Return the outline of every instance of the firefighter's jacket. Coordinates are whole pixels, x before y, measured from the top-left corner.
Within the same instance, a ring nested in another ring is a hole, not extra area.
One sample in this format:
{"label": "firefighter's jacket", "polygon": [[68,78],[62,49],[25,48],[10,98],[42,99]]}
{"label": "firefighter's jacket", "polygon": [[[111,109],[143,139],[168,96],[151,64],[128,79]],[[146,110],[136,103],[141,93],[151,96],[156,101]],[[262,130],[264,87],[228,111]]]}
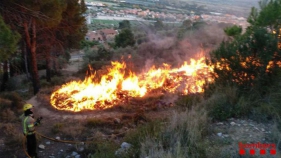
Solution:
{"label": "firefighter's jacket", "polygon": [[32,115],[27,115],[29,116],[22,116],[22,123],[23,133],[26,135],[30,135],[35,133],[35,122],[36,122],[34,118],[33,119]]}

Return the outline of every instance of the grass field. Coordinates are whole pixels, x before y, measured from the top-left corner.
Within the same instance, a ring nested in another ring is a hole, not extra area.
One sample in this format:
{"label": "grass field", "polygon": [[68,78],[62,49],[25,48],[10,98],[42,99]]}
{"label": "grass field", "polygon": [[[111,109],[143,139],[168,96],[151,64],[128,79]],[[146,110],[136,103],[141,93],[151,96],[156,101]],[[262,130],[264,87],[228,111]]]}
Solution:
{"label": "grass field", "polygon": [[[121,20],[105,20],[97,19],[93,19],[92,22],[92,24],[88,25],[89,30],[93,30],[91,31],[107,28],[112,28],[117,29],[119,26],[119,22],[123,21]],[[141,22],[131,20],[130,23],[132,27],[134,27],[140,25],[140,23]],[[149,25],[149,22],[142,22],[141,24],[144,24]]]}

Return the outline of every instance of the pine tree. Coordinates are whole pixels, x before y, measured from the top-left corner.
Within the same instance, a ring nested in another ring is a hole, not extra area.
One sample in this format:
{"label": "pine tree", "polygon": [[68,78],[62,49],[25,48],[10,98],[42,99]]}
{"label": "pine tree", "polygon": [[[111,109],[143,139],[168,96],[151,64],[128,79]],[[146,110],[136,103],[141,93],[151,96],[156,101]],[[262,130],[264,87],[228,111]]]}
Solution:
{"label": "pine tree", "polygon": [[123,47],[123,48],[127,46],[134,46],[135,42],[134,35],[130,29],[124,29],[122,30],[121,30],[120,34],[116,35],[115,38],[115,47]]}
{"label": "pine tree", "polygon": [[13,32],[9,27],[9,26],[5,24],[1,15],[0,16],[0,62],[2,62],[6,60],[15,52],[17,48],[17,44],[19,40],[20,36],[17,32]]}
{"label": "pine tree", "polygon": [[62,1],[58,0],[42,0],[38,1],[20,0],[22,1],[14,0],[2,0],[0,6],[1,4],[1,13],[3,16],[6,23],[13,27],[13,29],[17,29],[22,36],[22,40],[23,40],[26,46],[26,51],[21,51],[28,53],[27,57],[29,58],[31,71],[31,76],[33,87],[34,94],[38,93],[40,86],[38,71],[37,66],[37,34],[40,29],[46,27],[51,27],[57,24],[61,19],[61,15],[60,17],[61,11],[60,5]]}
{"label": "pine tree", "polygon": [[7,82],[9,77],[8,70],[8,63],[7,58],[8,60],[10,56],[14,54],[17,48],[17,44],[20,37],[20,36],[17,32],[13,32],[4,22],[2,18],[2,16],[0,16],[0,62],[2,62],[4,63],[3,70],[3,77],[0,90],[3,91],[6,89],[6,82]]}

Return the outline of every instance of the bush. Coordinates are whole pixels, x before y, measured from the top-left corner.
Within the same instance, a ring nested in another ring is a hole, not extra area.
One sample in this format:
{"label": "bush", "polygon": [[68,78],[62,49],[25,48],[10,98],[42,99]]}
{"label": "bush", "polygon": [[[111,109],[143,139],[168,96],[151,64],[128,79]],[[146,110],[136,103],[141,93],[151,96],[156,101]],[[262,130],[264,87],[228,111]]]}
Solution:
{"label": "bush", "polygon": [[13,148],[18,147],[19,144],[22,144],[23,136],[24,135],[20,132],[18,132],[18,128],[13,124],[9,123],[5,124],[4,123],[1,127],[1,129],[5,134],[6,136],[4,141],[5,145],[9,148]]}
{"label": "bush", "polygon": [[239,98],[237,94],[237,88],[229,86],[227,87],[222,87],[218,86],[213,92],[213,94],[203,102],[205,103],[209,113],[209,116],[214,120],[218,120],[222,121],[232,117],[240,116],[240,108],[238,104]]}
{"label": "bush", "polygon": [[183,112],[175,112],[167,123],[164,127],[160,133],[160,137],[151,137],[148,135],[145,140],[141,144],[141,157],[158,157],[171,158],[175,157],[179,158],[192,157],[206,157],[204,141],[204,137],[206,136],[207,132],[207,112],[202,104],[194,106],[190,111],[187,110]]}
{"label": "bush", "polygon": [[40,86],[43,88],[50,87],[51,85],[51,83],[47,81],[44,79],[45,80],[40,80]]}
{"label": "bush", "polygon": [[65,79],[63,77],[59,76],[54,76],[53,78],[52,76],[51,84],[54,85],[61,85],[65,83]]}
{"label": "bush", "polygon": [[280,61],[280,57],[281,51],[277,51],[277,39],[272,36],[267,30],[262,27],[253,27],[252,29],[248,29],[246,33],[240,36],[236,36],[236,38],[232,41],[222,42],[219,48],[215,50],[210,53],[211,57],[211,65],[214,66],[215,77],[215,83],[226,86],[229,85],[234,85],[239,88],[239,92],[243,95],[242,93],[248,94],[253,92],[253,90],[259,94],[257,95],[263,95],[267,93],[267,88],[274,82],[278,80],[276,77],[280,68],[278,64]]}
{"label": "bush", "polygon": [[21,109],[24,103],[24,101],[20,95],[18,94],[20,93],[14,92],[7,92],[0,94],[0,97],[11,101],[12,102],[11,107],[12,108]]}
{"label": "bush", "polygon": [[0,102],[1,102],[0,106],[0,110],[2,110],[8,107],[11,107],[12,101],[7,99],[0,98]]}
{"label": "bush", "polygon": [[202,98],[202,94],[198,94],[200,93],[196,94],[190,94],[183,96],[180,97],[176,102],[176,104],[182,107],[184,107],[190,109],[192,108],[192,106],[202,101],[203,97]]}
{"label": "bush", "polygon": [[[133,150],[132,148],[131,154],[133,154],[134,152],[134,157],[140,157],[141,151],[140,149],[142,145],[141,144],[148,138],[159,140],[162,129],[162,124],[161,122],[156,120],[157,121],[150,122],[147,124],[138,126],[135,130],[130,131],[125,135],[124,140],[124,141],[129,143],[133,145]],[[132,156],[133,158],[133,155],[131,155]]]}

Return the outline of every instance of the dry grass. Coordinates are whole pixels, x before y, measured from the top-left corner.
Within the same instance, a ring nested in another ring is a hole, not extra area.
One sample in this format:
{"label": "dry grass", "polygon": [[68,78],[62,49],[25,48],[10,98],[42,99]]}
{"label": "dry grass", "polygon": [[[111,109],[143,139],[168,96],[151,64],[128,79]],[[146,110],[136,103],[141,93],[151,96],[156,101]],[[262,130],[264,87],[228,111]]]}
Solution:
{"label": "dry grass", "polygon": [[78,123],[76,123],[75,126],[65,126],[62,130],[63,135],[67,137],[70,137],[75,140],[81,137],[82,132],[85,130],[85,127],[82,125]]}
{"label": "dry grass", "polygon": [[0,128],[4,133],[6,136],[4,142],[7,147],[12,148],[17,147],[22,144],[23,136],[22,132],[19,132],[19,127],[12,123],[4,123],[6,124],[2,124]]}
{"label": "dry grass", "polygon": [[52,133],[56,134],[62,132],[62,127],[63,129],[64,124],[60,123],[55,123],[51,129]]}
{"label": "dry grass", "polygon": [[1,105],[0,103],[0,109],[8,107],[10,107],[12,103],[12,101],[7,99],[1,98],[0,97],[0,101]]}
{"label": "dry grass", "polygon": [[0,115],[1,121],[6,122],[11,122],[9,123],[14,122],[20,120],[18,119],[20,118],[16,117],[15,112],[14,114],[14,110],[13,112],[10,108],[9,108],[2,110],[0,113]]}
{"label": "dry grass", "polygon": [[203,138],[206,133],[207,119],[207,112],[203,106],[197,106],[193,107],[190,111],[178,112],[174,112],[171,118],[164,127],[162,132],[163,132],[162,136],[158,139],[154,139],[148,136],[145,141],[141,143],[141,153],[140,157],[144,158],[148,156],[154,158],[171,158],[178,157],[176,158],[195,157],[202,157],[206,156],[204,151]]}

